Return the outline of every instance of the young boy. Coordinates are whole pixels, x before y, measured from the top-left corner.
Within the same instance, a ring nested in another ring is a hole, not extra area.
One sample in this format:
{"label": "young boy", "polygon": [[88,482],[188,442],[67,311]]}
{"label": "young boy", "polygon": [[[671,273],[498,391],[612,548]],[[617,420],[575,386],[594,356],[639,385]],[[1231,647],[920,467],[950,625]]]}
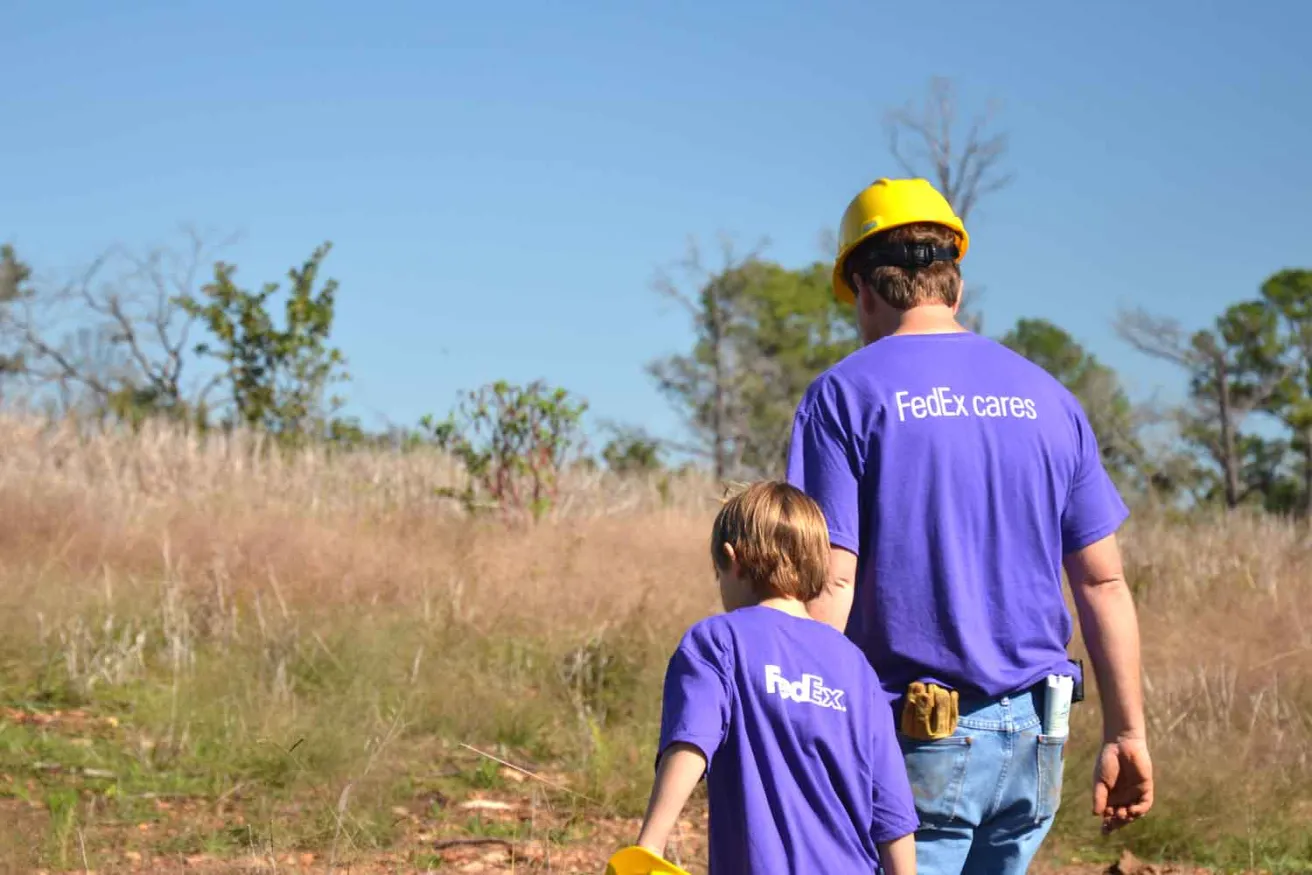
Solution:
{"label": "young boy", "polygon": [[917,815],[891,712],[875,674],[860,650],[833,628],[809,618],[806,605],[826,588],[830,547],[822,511],[807,495],[784,482],[755,483],[723,506],[712,527],[711,554],[726,613],[699,622],[685,634],[667,669],[656,780],[637,844],[659,855],[691,792],[705,773],[710,807],[710,873],[762,875],[869,875],[880,867],[889,875],[914,875]]}

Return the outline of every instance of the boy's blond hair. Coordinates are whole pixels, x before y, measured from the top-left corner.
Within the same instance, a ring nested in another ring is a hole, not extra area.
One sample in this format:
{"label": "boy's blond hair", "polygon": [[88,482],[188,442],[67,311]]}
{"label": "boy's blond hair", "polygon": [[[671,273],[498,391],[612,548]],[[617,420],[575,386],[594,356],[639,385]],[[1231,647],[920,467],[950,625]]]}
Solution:
{"label": "boy's blond hair", "polygon": [[819,506],[799,489],[782,481],[765,481],[751,485],[726,501],[715,519],[710,543],[712,560],[718,570],[727,570],[730,563],[723,545],[731,546],[742,578],[751,585],[759,598],[788,597],[808,602],[820,596],[827,584],[830,546],[826,522]]}

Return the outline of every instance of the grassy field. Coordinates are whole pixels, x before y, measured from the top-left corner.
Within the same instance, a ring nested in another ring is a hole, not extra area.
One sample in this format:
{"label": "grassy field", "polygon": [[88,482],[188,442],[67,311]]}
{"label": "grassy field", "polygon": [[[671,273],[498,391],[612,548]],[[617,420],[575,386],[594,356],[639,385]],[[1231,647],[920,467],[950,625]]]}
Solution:
{"label": "grassy field", "polygon": [[[462,519],[435,493],[458,473],[431,454],[270,457],[246,440],[200,442],[166,430],[89,437],[13,417],[0,426],[0,868],[117,871],[135,868],[516,871],[597,872],[608,851],[631,838],[649,788],[664,662],[685,626],[717,607],[704,542],[718,493],[709,482],[686,480],[668,486],[589,475],[571,483],[556,519],[523,531]],[[1046,862],[1110,862],[1127,846],[1141,857],[1238,870],[1312,871],[1312,541],[1292,525],[1245,516],[1179,522],[1144,512],[1124,534],[1129,570],[1141,606],[1158,806],[1149,818],[1109,840],[1100,839],[1087,803],[1097,708],[1077,712],[1061,817]],[[700,871],[702,812],[693,811],[679,837],[679,852],[691,870]]]}

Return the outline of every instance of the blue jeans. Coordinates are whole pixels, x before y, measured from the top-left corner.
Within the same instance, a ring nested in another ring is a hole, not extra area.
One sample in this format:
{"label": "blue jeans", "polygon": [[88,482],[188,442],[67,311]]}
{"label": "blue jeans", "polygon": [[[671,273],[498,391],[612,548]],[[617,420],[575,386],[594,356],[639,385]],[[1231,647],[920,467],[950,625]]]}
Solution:
{"label": "blue jeans", "polygon": [[923,875],[1009,875],[1025,872],[1050,829],[1061,799],[1064,739],[1041,735],[1041,695],[1028,692],[995,700],[961,701],[959,727],[952,737],[929,742],[900,738],[921,824],[916,834],[917,871]]}

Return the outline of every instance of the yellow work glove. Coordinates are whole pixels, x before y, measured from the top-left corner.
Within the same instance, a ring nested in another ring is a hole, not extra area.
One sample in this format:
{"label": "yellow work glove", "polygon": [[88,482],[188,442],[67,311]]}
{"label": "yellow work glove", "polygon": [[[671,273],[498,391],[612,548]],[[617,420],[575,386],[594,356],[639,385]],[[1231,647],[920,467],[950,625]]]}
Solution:
{"label": "yellow work glove", "polygon": [[956,730],[959,716],[958,711],[959,696],[957,691],[945,689],[937,685],[914,682],[908,688],[901,719],[901,730],[904,735],[917,740],[929,741],[950,737]]}

